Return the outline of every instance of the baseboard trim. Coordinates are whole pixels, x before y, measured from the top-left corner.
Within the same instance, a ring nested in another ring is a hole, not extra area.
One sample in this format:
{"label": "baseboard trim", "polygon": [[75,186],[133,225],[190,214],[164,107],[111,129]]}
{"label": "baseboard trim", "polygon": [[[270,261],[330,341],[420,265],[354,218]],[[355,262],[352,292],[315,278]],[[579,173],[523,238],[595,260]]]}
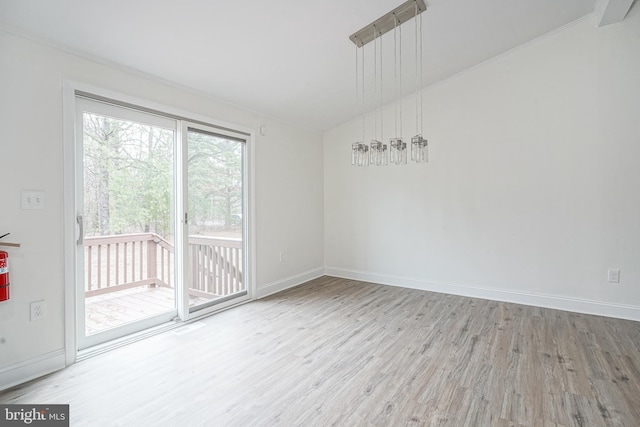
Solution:
{"label": "baseboard trim", "polygon": [[325,274],[325,269],[322,267],[304,272],[278,281],[272,282],[256,289],[256,298],[259,299],[282,291],[299,285],[311,280],[321,277]]}
{"label": "baseboard trim", "polygon": [[374,283],[463,296],[500,301],[581,313],[631,320],[640,321],[640,306],[602,302],[554,295],[515,291],[460,284],[438,282],[379,274],[332,267],[327,267],[325,271],[325,275]]}
{"label": "baseboard trim", "polygon": [[56,351],[47,353],[40,356],[16,363],[0,369],[0,391],[4,390],[59,370],[65,368],[65,355],[64,348]]}

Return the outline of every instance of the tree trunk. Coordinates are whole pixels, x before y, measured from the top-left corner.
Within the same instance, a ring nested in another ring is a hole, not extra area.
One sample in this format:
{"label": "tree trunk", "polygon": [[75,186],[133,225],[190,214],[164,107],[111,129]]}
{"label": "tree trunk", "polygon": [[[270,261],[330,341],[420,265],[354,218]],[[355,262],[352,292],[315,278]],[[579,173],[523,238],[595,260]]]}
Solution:
{"label": "tree trunk", "polygon": [[100,232],[101,235],[106,235],[110,234],[110,225],[109,188],[109,170],[110,144],[111,124],[109,120],[104,119],[102,129],[104,137],[101,158],[99,162],[100,167],[98,189],[98,212]]}
{"label": "tree trunk", "polygon": [[231,199],[233,188],[229,183],[231,182],[231,178],[232,172],[229,170],[227,170],[227,185],[225,189],[225,210],[224,208],[225,216],[225,228],[230,230],[233,226],[233,221],[231,209],[232,209],[232,203]]}

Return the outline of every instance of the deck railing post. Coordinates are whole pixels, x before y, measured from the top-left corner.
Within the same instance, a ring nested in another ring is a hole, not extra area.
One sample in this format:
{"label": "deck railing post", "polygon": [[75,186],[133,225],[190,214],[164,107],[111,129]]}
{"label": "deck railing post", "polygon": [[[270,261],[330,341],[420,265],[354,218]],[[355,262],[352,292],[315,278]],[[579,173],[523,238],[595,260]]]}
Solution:
{"label": "deck railing post", "polygon": [[[147,242],[147,279],[157,279],[157,244],[153,238],[153,235]],[[153,283],[148,286],[157,286],[157,283]]]}

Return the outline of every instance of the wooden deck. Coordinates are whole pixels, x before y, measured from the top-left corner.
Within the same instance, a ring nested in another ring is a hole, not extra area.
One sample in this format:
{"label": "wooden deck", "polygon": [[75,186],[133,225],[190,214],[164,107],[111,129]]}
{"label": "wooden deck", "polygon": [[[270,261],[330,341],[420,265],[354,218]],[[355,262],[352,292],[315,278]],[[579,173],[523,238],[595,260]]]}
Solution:
{"label": "wooden deck", "polygon": [[[167,287],[153,287],[141,286],[134,288],[126,289],[114,292],[89,297],[85,298],[85,330],[87,335],[92,334],[169,311],[175,307],[175,289]],[[206,302],[207,298],[190,296],[190,306]]]}
{"label": "wooden deck", "polygon": [[[151,233],[135,233],[131,234],[88,237],[84,238],[85,276],[85,333],[89,335],[173,310],[175,306],[175,273],[174,269],[175,259],[173,245],[161,236]],[[239,292],[244,289],[242,266],[242,237],[236,237],[191,235],[187,249],[189,262],[185,266],[188,277],[189,306],[193,306],[207,301]]]}

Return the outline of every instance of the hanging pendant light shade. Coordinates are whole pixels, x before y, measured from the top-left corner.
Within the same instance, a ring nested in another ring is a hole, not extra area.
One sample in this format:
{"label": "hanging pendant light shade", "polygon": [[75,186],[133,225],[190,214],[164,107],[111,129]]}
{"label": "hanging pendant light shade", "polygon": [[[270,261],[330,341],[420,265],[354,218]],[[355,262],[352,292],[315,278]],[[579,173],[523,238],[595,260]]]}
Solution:
{"label": "hanging pendant light shade", "polygon": [[390,154],[390,163],[398,165],[402,165],[407,163],[407,147],[405,143],[402,138],[393,138],[389,140],[391,149]]}
{"label": "hanging pendant light shade", "polygon": [[370,151],[371,163],[373,165],[380,166],[384,166],[388,165],[388,148],[387,144],[384,144],[380,141],[373,139],[372,138]]}
{"label": "hanging pendant light shade", "polygon": [[411,138],[412,153],[411,157],[413,162],[414,161],[418,163],[423,163],[428,162],[428,142],[421,135],[417,135]]}
{"label": "hanging pendant light shade", "polygon": [[361,166],[369,166],[369,148],[366,143],[361,142],[357,142],[352,145],[352,165]]}

